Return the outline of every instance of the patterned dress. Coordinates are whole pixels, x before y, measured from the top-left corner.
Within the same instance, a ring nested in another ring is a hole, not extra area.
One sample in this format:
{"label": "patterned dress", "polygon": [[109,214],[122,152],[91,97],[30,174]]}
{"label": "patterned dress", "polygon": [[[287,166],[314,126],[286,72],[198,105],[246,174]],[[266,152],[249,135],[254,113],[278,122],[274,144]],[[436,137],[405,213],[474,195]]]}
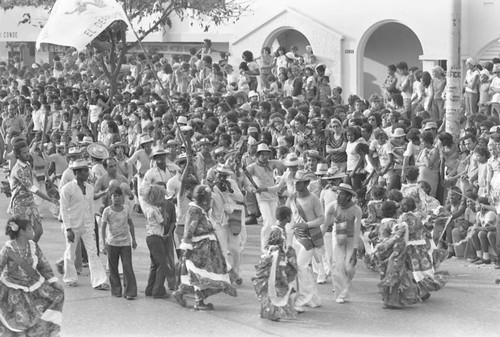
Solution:
{"label": "patterned dress", "polygon": [[385,306],[389,308],[400,308],[420,302],[422,297],[426,296],[431,291],[436,291],[442,288],[446,282],[444,275],[434,273],[434,266],[435,262],[429,253],[430,245],[430,235],[419,219],[414,213],[409,212],[402,214],[393,230],[391,236],[377,245],[375,254],[379,261],[379,270],[381,274],[381,280],[379,286]]}
{"label": "patterned dress", "polygon": [[277,226],[273,226],[269,236],[266,248],[266,252],[262,255],[260,262],[255,266],[256,274],[252,279],[256,294],[261,304],[260,317],[275,321],[284,318],[296,318],[296,312],[290,295],[294,289],[291,284],[295,279],[297,272],[296,253],[292,247],[286,247],[286,240],[285,231],[281,228]]}
{"label": "patterned dress", "polygon": [[[16,249],[14,241],[8,241],[0,253],[0,322],[8,329],[14,332],[23,332],[28,336],[59,336],[64,298],[64,292],[53,285],[57,281],[48,262],[45,258],[38,245],[34,241],[29,241],[28,251],[25,256],[20,255]],[[29,273],[16,262],[20,261],[33,268],[33,274]]]}
{"label": "patterned dress", "polygon": [[223,292],[231,296],[237,296],[237,290],[232,286],[228,272],[226,262],[222,252],[220,244],[216,237],[213,224],[203,209],[194,203],[190,203],[186,217],[186,225],[184,233],[184,241],[192,241],[192,249],[187,249],[183,255],[180,262],[180,276],[181,280],[180,289],[185,293],[194,293],[196,300],[200,301],[212,295]]}
{"label": "patterned dress", "polygon": [[30,164],[18,160],[12,170],[9,178],[9,182],[12,193],[12,196],[9,204],[8,211],[12,216],[19,215],[24,217],[34,222],[41,223],[41,217],[37,206],[35,202],[34,195],[37,189],[33,182],[33,173]]}

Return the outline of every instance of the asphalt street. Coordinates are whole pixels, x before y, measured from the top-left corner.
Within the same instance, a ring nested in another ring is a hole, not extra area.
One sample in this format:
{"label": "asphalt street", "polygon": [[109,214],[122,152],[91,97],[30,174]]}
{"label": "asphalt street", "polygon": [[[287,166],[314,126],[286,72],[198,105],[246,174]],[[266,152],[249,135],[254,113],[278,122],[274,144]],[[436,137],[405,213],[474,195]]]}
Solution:
{"label": "asphalt street", "polygon": [[[145,219],[139,215],[134,215],[134,220],[138,245],[133,254],[133,262],[139,290],[138,298],[134,301],[112,297],[109,291],[99,291],[91,288],[87,268],[79,278],[79,286],[74,288],[65,287],[65,304],[63,314],[62,336],[238,336],[395,336],[500,336],[500,285],[495,285],[495,279],[500,277],[500,271],[490,266],[471,266],[462,259],[449,259],[441,265],[440,270],[447,270],[451,277],[445,288],[435,294],[426,302],[400,310],[383,309],[381,298],[377,291],[378,274],[366,269],[362,261],[358,263],[351,301],[339,305],[333,300],[331,278],[323,285],[318,285],[323,301],[321,307],[307,310],[296,319],[273,322],[259,318],[259,305],[250,280],[254,272],[254,265],[259,259],[258,245],[260,225],[248,226],[248,241],[244,253],[242,270],[243,284],[237,287],[239,296],[235,298],[221,294],[210,297],[216,309],[211,312],[199,312],[192,309],[194,299],[188,298],[188,308],[182,308],[172,299],[158,299],[146,298],[144,294],[149,268],[149,254],[145,240]],[[44,233],[39,244],[52,266],[64,251],[64,240],[59,224],[46,207],[42,207]],[[8,200],[4,195],[0,195],[0,227],[3,235],[7,216],[6,212]],[[8,237],[1,235],[0,242],[2,246]]]}

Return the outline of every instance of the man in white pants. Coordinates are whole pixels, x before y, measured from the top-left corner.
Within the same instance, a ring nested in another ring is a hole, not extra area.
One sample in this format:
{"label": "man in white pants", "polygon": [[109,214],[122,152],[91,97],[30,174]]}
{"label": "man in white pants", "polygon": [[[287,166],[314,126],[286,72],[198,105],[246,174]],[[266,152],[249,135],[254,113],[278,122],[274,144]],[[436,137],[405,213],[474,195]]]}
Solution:
{"label": "man in white pants", "polygon": [[362,214],[362,210],[353,200],[357,195],[350,185],[343,183],[333,189],[338,191],[337,203],[331,206],[327,212],[326,224],[334,223],[335,231],[332,242],[333,248],[333,278],[334,292],[337,303],[344,303],[349,296],[352,282],[355,272],[355,268],[357,261],[357,249],[360,238],[360,231]]}
{"label": "man in white pants", "polygon": [[[233,173],[228,166],[223,164],[218,164],[216,168],[216,176],[215,181],[209,181],[213,191],[212,196],[213,204],[211,212],[211,217],[214,221],[216,225],[215,231],[221,246],[222,252],[226,261],[232,281],[241,284],[242,280],[240,276],[241,254],[241,234],[235,234],[230,231],[228,220],[229,220],[229,215],[233,213],[238,206],[236,202],[243,202],[244,197],[237,184],[234,180],[228,177]],[[228,250],[231,255],[233,261],[229,261]]]}
{"label": "man in white pants", "polygon": [[273,172],[276,169],[282,172],[284,171],[284,165],[278,160],[270,160],[271,152],[266,143],[260,143],[257,148],[257,162],[254,163],[248,166],[248,171],[258,187],[256,197],[263,220],[263,227],[261,231],[261,251],[264,252],[264,248],[268,238],[271,228],[276,222],[275,214],[279,201],[277,192],[279,191],[275,184]]}
{"label": "man in white pants", "polygon": [[99,290],[108,290],[110,286],[106,283],[107,277],[104,268],[97,254],[95,234],[94,233],[94,202],[93,204],[94,192],[93,187],[87,182],[89,175],[89,165],[87,161],[83,159],[79,159],[72,162],[70,167],[73,169],[76,179],[68,183],[61,189],[60,196],[60,210],[66,233],[66,249],[64,255],[64,273],[63,280],[67,286],[77,286],[78,277],[74,263],[76,252],[77,242],[82,239],[88,254],[91,283],[93,288]]}
{"label": "man in white pants", "polygon": [[[315,245],[311,233],[313,229],[319,230],[325,219],[323,208],[319,199],[316,195],[312,194],[308,189],[309,182],[316,179],[314,173],[298,170],[295,175],[295,186],[296,192],[287,200],[287,204],[291,208],[292,213],[294,236],[292,245],[296,252],[298,269],[297,279],[298,285],[298,293],[295,299],[295,309],[299,312],[305,312],[304,306],[314,307],[318,307],[321,303],[314,279],[312,270],[309,266],[314,255]],[[318,236],[322,237],[321,232]]]}

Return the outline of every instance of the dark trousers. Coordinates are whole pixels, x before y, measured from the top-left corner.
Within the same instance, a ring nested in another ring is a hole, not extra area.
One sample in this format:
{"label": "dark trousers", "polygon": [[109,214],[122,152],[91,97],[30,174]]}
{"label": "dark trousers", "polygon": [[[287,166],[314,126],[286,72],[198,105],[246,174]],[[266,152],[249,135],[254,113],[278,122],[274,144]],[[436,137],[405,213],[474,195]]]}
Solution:
{"label": "dark trousers", "polygon": [[119,261],[121,259],[123,270],[123,278],[124,296],[128,296],[137,297],[137,285],[132,263],[132,251],[131,246],[115,246],[107,245],[107,249],[109,266],[109,277],[112,295],[118,296],[122,296],[122,286],[118,269]]}
{"label": "dark trousers", "polygon": [[146,296],[161,296],[165,294],[166,290],[164,284],[168,276],[169,288],[174,289],[175,287],[175,270],[173,250],[173,242],[171,238],[164,239],[161,237],[156,235],[146,236],[146,241],[150,254],[151,263],[147,286],[145,292]]}

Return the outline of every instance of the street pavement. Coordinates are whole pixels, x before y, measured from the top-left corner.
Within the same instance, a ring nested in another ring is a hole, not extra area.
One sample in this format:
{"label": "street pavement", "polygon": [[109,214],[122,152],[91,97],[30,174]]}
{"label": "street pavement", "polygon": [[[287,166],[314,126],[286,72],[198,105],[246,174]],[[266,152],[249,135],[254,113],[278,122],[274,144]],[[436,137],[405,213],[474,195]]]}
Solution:
{"label": "street pavement", "polygon": [[[254,271],[254,266],[259,260],[259,241],[260,225],[248,226],[248,242],[244,252],[242,269],[243,285],[237,286],[238,294],[236,298],[221,294],[208,298],[216,309],[211,312],[199,312],[192,309],[194,299],[188,297],[188,308],[182,308],[172,299],[153,299],[144,295],[149,268],[149,254],[145,240],[145,221],[143,216],[135,214],[134,221],[138,246],[133,255],[133,263],[139,290],[138,298],[134,301],[112,297],[109,291],[99,291],[91,288],[87,268],[79,278],[79,286],[74,288],[65,287],[65,304],[63,313],[62,336],[231,336],[239,337],[252,336],[416,336],[500,336],[500,285],[495,285],[495,279],[500,276],[500,271],[490,266],[471,266],[462,259],[449,259],[441,265],[440,270],[447,270],[450,274],[449,283],[441,291],[434,293],[427,302],[399,310],[383,309],[381,298],[377,291],[378,274],[366,269],[363,262],[359,261],[353,287],[352,298],[344,304],[338,304],[333,300],[331,277],[324,285],[317,285],[323,301],[321,307],[308,310],[293,320],[274,322],[259,318],[259,303],[255,295],[251,281]],[[44,233],[39,244],[52,266],[64,251],[64,240],[59,224],[50,213],[47,206],[42,206]],[[8,198],[0,195],[0,226],[3,233],[6,223]],[[2,234],[0,238],[1,246],[8,238]],[[105,256],[100,258],[105,264]]]}

